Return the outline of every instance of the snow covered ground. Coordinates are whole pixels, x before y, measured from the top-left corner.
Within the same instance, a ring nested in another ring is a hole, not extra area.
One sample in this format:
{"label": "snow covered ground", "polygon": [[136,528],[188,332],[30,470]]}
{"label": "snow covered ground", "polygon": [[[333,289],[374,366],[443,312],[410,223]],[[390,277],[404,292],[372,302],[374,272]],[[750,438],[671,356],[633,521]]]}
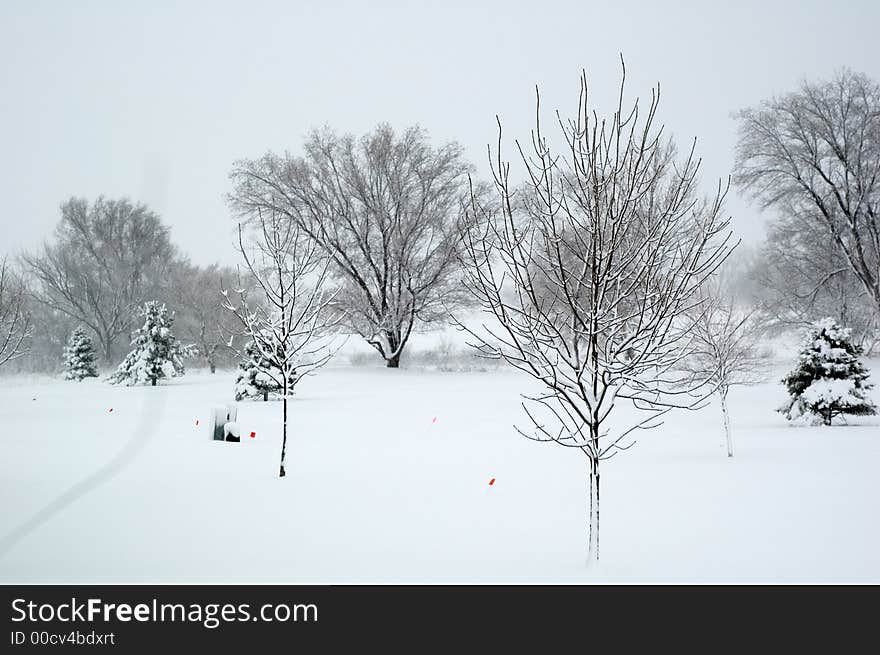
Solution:
{"label": "snow covered ground", "polygon": [[880,582],[880,475],[880,419],[866,419],[851,427],[793,428],[773,410],[784,397],[778,382],[732,390],[730,400],[737,457],[725,457],[718,407],[670,416],[664,426],[643,434],[636,447],[605,464],[602,473],[601,564],[586,568],[586,461],[579,453],[553,445],[532,443],[513,432],[523,379],[508,371],[456,373],[346,366],[345,360],[302,383],[292,407],[287,479],[278,478],[281,403],[240,402],[241,444],[212,442],[206,428],[210,406],[232,400],[233,373],[192,373],[158,387],[119,388],[94,379],[78,383],[42,378],[0,378],[0,582],[250,582],[283,583],[437,582]]}

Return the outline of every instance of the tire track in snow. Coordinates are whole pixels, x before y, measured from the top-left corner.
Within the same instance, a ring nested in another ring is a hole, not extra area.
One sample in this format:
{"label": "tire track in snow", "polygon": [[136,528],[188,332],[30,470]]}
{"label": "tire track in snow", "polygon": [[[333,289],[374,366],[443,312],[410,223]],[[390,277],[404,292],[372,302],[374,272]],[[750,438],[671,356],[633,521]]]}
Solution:
{"label": "tire track in snow", "polygon": [[166,392],[146,394],[142,407],[142,416],[131,437],[120,452],[111,460],[80,481],[75,483],[64,492],[6,535],[0,541],[0,557],[4,556],[10,551],[24,538],[47,523],[68,507],[87,494],[113,478],[137,457],[155,433],[152,427],[157,424],[162,414],[166,400]]}

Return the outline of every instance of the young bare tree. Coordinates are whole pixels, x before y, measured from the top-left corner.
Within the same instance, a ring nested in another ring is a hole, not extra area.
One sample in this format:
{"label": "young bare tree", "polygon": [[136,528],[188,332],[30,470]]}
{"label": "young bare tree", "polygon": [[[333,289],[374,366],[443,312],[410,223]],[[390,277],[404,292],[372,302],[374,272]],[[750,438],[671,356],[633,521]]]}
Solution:
{"label": "young bare tree", "polygon": [[[692,151],[678,163],[654,122],[660,95],[658,85],[645,112],[638,102],[624,107],[625,68],[615,112],[602,120],[590,107],[586,74],[582,77],[578,114],[573,120],[558,119],[563,148],[553,149],[540,127],[540,102],[530,150],[516,144],[526,181],[516,189],[510,181],[510,164],[502,158],[500,119],[497,151],[492,162],[498,206],[472,199],[470,209],[476,226],[464,235],[466,269],[465,284],[492,320],[475,329],[462,325],[482,355],[502,360],[538,381],[538,392],[523,395],[523,407],[533,430],[515,429],[530,439],[557,443],[585,455],[589,476],[589,560],[599,558],[600,463],[631,447],[635,431],[658,426],[663,415],[675,407],[695,407],[701,382],[678,370],[692,341],[686,316],[699,301],[698,288],[729,253],[729,220],[720,217],[725,190],[720,183],[713,199],[701,200],[697,196],[699,162]],[[620,401],[628,401],[636,411],[629,417],[612,411]]]}
{"label": "young bare tree", "polygon": [[303,233],[297,223],[274,211],[264,211],[258,208],[245,236],[245,228],[239,224],[239,248],[247,273],[254,279],[256,292],[263,297],[256,303],[249,299],[248,284],[240,278],[236,290],[222,289],[224,307],[235,316],[244,332],[245,338],[257,349],[266,365],[261,372],[274,380],[280,388],[282,401],[282,438],[279,477],[285,477],[288,424],[288,400],[296,384],[305,376],[311,374],[328,362],[332,355],[329,333],[339,320],[330,307],[335,295],[326,287],[330,261],[321,251],[317,244]]}
{"label": "young bare tree", "polygon": [[845,265],[865,289],[875,312],[880,312],[880,85],[863,75],[844,70],[828,82],[816,83],[804,82],[798,91],[772,99],[738,113],[740,134],[738,143],[735,180],[765,207],[775,207],[804,223],[814,220],[822,229],[820,234],[840,255]]}
{"label": "young bare tree", "polygon": [[385,360],[388,367],[398,367],[404,349],[416,323],[427,325],[448,317],[446,307],[457,307],[465,298],[457,281],[458,230],[471,167],[464,160],[461,146],[453,142],[434,149],[423,130],[413,127],[398,135],[387,125],[382,125],[359,140],[350,135],[340,137],[328,129],[310,133],[302,157],[267,155],[257,160],[237,161],[231,174],[235,187],[231,199],[234,208],[248,216],[258,209],[281,214],[296,222],[302,232],[317,242],[332,260],[334,274],[343,281],[335,303],[344,311],[349,329],[362,336]]}
{"label": "young bare tree", "polygon": [[0,365],[27,354],[28,350],[26,344],[31,332],[31,320],[26,304],[26,287],[22,279],[14,273],[9,265],[5,256],[0,264]]}
{"label": "young bare tree", "polygon": [[100,197],[91,205],[84,199],[73,198],[61,206],[62,217],[55,231],[55,243],[45,243],[40,254],[24,255],[23,261],[38,283],[35,297],[37,301],[89,327],[98,337],[105,360],[110,361],[117,355],[120,337],[127,337],[137,316],[137,311],[142,303],[161,294],[168,268],[176,254],[166,226],[144,204],[133,204],[126,199],[114,200]]}
{"label": "young bare tree", "polygon": [[703,300],[693,311],[692,350],[682,369],[693,373],[695,379],[704,381],[719,398],[728,457],[733,457],[734,453],[727,399],[730,388],[734,386],[756,384],[765,378],[767,356],[760,348],[762,331],[758,321],[756,308],[744,308],[725,292],[722,276],[717,276],[706,284],[700,294]]}

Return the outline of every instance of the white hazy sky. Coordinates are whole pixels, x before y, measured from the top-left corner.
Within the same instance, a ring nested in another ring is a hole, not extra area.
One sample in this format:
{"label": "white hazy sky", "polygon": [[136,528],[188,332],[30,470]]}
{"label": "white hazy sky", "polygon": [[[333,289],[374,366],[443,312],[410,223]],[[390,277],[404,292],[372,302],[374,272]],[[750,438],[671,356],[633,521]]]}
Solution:
{"label": "white hazy sky", "polygon": [[[660,118],[683,144],[697,136],[706,185],[730,172],[736,131],[729,113],[795,87],[802,78],[824,78],[844,65],[880,79],[877,39],[880,5],[876,0],[721,2],[622,1],[528,2],[244,2],[54,2],[3,0],[0,6],[0,184],[3,201],[0,255],[35,247],[50,234],[59,217],[58,205],[71,196],[125,196],[148,203],[172,228],[173,240],[197,262],[234,261],[230,216],[224,201],[232,161],[257,156],[269,149],[297,151],[308,128],[326,123],[342,131],[362,133],[383,120],[399,127],[419,122],[436,141],[459,140],[482,172],[487,170],[485,145],[495,139],[495,114],[501,114],[507,135],[527,137],[534,113],[534,84],[541,84],[543,106],[571,113],[576,109],[579,70],[585,68],[599,100],[613,92],[619,75],[618,52],[627,58],[629,95],[648,95],[654,82],[663,84]],[[739,234],[752,243],[759,239],[765,217],[733,192],[727,205]]]}

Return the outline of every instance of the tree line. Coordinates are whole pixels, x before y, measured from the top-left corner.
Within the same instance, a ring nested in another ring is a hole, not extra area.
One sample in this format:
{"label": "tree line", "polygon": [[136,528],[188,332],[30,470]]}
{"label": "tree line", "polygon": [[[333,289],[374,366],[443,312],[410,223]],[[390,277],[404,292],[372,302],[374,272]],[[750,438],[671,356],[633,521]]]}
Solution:
{"label": "tree line", "polygon": [[222,348],[223,327],[230,322],[220,309],[218,291],[221,278],[235,274],[234,266],[199,266],[192,264],[171,241],[169,228],[146,205],[128,200],[99,197],[91,202],[82,198],[72,198],[61,205],[60,218],[53,235],[41,248],[20,257],[19,293],[29,318],[27,337],[28,351],[27,370],[56,371],[61,363],[61,352],[71,332],[80,326],[96,341],[104,367],[118,363],[127,350],[143,304],[156,298],[167,302],[177,315],[177,328],[185,339],[196,345],[205,365],[214,370],[218,364],[230,362]]}
{"label": "tree line", "polygon": [[[472,301],[461,282],[471,193],[479,202],[491,185],[478,183],[459,143],[432,146],[426,132],[415,126],[398,134],[387,124],[362,137],[341,135],[328,128],[311,131],[298,155],[271,153],[233,163],[228,206],[244,226],[258,224],[258,213],[272,213],[290,221],[329,258],[335,306],[344,316],[344,327],[370,344],[389,367],[398,367],[413,330],[448,321],[453,311]],[[809,325],[816,317],[831,316],[853,329],[859,343],[871,349],[880,330],[880,234],[877,184],[880,171],[880,86],[865,76],[845,70],[827,82],[804,82],[799,89],[736,113],[739,130],[734,180],[740,189],[773,212],[764,243],[740,269],[739,285],[751,289],[746,302],[755,305],[771,329],[782,330]],[[37,250],[2,264],[0,299],[0,363],[32,370],[56,370],[67,335],[80,324],[96,338],[105,364],[117,361],[125,352],[139,305],[160,298],[174,311],[180,336],[197,346],[206,366],[230,365],[234,356],[223,337],[237,322],[224,311],[218,294],[222,281],[239,277],[233,265],[195,266],[171,241],[169,231],[158,215],[142,203],[101,197],[91,201],[73,197],[61,205],[59,222],[52,238]]]}

